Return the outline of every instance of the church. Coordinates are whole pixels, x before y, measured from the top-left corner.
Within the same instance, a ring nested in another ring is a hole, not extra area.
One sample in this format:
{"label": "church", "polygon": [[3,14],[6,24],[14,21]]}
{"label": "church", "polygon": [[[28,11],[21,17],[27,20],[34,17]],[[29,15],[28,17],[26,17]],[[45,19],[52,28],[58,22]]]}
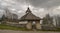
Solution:
{"label": "church", "polygon": [[[28,6],[27,10],[26,10],[26,14],[20,18],[20,21],[27,21],[28,23],[26,24],[26,27],[27,29],[32,29],[34,27],[35,29],[41,29],[40,20],[42,19],[34,15]],[[34,26],[33,26],[33,22],[35,22]],[[33,26],[33,27],[32,27]]]}

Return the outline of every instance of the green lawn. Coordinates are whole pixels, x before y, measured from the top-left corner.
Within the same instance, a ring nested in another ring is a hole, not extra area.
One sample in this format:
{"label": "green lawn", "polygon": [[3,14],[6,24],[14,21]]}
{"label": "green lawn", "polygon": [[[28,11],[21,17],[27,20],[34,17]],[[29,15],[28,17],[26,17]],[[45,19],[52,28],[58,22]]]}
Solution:
{"label": "green lawn", "polygon": [[12,26],[9,26],[4,24],[0,24],[0,29],[1,29],[5,30],[3,29],[8,30],[20,30],[24,31],[28,29],[24,28]]}
{"label": "green lawn", "polygon": [[[3,24],[0,24],[0,29],[5,30],[15,30],[26,31],[31,31],[33,30],[29,30],[25,28],[19,27],[11,26]],[[39,31],[50,31],[48,30],[36,30]],[[59,30],[51,30],[54,31],[60,31],[60,28],[57,29]]]}

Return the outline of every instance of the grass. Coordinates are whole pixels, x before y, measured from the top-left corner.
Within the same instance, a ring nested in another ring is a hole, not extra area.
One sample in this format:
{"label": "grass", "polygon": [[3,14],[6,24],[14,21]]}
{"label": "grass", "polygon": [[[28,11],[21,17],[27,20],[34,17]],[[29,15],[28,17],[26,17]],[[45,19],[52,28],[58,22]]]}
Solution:
{"label": "grass", "polygon": [[[26,31],[32,31],[34,30],[29,30],[24,27],[22,28],[23,27],[18,27],[6,25],[4,24],[0,24],[0,29],[5,30],[15,30]],[[59,31],[60,33],[60,28],[57,28],[57,30],[35,30],[38,31]]]}
{"label": "grass", "polygon": [[0,29],[5,30],[3,29],[8,30],[17,30],[26,31],[30,31],[28,29],[20,27],[10,26],[4,24],[0,24]]}

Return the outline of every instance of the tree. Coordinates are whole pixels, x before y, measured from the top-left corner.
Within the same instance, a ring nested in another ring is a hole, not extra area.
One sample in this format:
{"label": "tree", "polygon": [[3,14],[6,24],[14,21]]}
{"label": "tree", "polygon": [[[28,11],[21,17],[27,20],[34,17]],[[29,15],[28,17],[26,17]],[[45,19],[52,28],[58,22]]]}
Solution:
{"label": "tree", "polygon": [[51,15],[47,14],[43,19],[42,25],[43,24],[52,24],[53,22],[53,18],[49,16]]}
{"label": "tree", "polygon": [[5,15],[3,15],[1,19],[2,19],[3,22],[5,18]]}
{"label": "tree", "polygon": [[51,15],[47,14],[43,19],[42,25],[42,29],[45,30],[52,30],[54,26],[53,23],[53,18],[49,16]]}
{"label": "tree", "polygon": [[58,15],[55,17],[56,21],[56,27],[60,28],[60,16]]}

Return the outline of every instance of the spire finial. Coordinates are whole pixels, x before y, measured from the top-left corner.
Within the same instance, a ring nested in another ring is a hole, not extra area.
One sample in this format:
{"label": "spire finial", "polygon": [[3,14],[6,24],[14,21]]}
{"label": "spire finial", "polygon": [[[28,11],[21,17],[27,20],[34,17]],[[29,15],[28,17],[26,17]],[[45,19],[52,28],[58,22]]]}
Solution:
{"label": "spire finial", "polygon": [[26,13],[31,13],[31,11],[29,7],[28,6]]}
{"label": "spire finial", "polygon": [[28,7],[27,8],[26,13],[31,13],[29,6],[31,6],[29,4],[29,0],[26,0],[26,3]]}

